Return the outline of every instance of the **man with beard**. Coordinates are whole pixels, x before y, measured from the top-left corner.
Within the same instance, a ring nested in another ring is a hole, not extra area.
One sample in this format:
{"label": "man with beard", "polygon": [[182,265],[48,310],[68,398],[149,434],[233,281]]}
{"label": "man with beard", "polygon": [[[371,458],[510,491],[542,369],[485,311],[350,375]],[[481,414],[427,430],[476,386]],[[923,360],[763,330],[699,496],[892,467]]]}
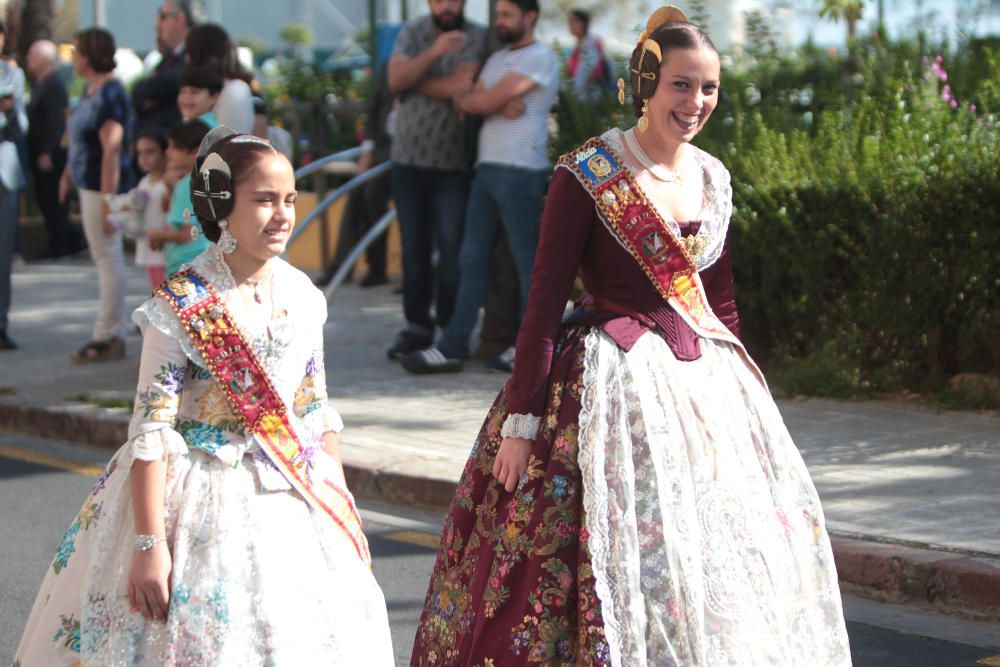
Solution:
{"label": "man with beard", "polygon": [[[404,356],[402,366],[414,374],[461,371],[471,335],[489,285],[491,252],[503,233],[506,237],[518,272],[521,314],[526,306],[541,217],[542,206],[550,169],[547,151],[548,115],[557,95],[559,80],[558,61],[550,48],[535,39],[534,30],[539,14],[538,0],[497,0],[495,7],[496,36],[506,46],[489,57],[473,90],[457,94],[454,106],[466,113],[486,116],[480,133],[476,171],[468,200],[466,228],[460,255],[460,283],[454,313],[437,345]],[[514,347],[486,363],[495,370],[512,371]]]}
{"label": "man with beard", "polygon": [[[400,222],[404,268],[403,301],[407,325],[387,352],[394,359],[432,344],[435,324],[445,327],[452,315],[458,283],[458,261],[468,188],[467,164],[463,154],[462,121],[452,101],[459,94],[470,89],[486,54],[486,29],[465,19],[463,14],[465,0],[428,0],[431,14],[407,23],[399,34],[387,68],[389,89],[400,96],[391,151],[390,186]],[[438,252],[437,271],[432,265],[433,250]],[[432,302],[435,307],[435,318],[431,314]]]}

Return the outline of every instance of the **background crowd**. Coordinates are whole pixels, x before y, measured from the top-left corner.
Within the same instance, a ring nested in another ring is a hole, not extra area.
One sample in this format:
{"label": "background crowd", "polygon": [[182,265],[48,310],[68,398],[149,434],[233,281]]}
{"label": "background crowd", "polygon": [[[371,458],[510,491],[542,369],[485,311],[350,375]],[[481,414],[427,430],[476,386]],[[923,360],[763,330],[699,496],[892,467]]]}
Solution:
{"label": "background crowd", "polygon": [[[846,50],[779,46],[764,16],[747,16],[747,43],[724,64],[719,119],[696,142],[728,164],[734,179],[733,254],[745,339],[776,385],[796,394],[859,396],[905,391],[934,393],[950,404],[997,405],[999,393],[997,228],[984,223],[997,212],[997,119],[1000,66],[995,39],[965,33],[942,39],[925,23],[902,35],[853,32]],[[324,97],[354,111],[313,114],[331,121],[332,142],[318,142],[315,127],[285,145],[298,161],[362,143],[359,172],[392,161],[391,169],[350,193],[335,254],[316,280],[330,278],[351,248],[392,205],[398,215],[403,258],[402,311],[407,324],[387,349],[410,372],[459,371],[477,347],[469,336],[484,305],[478,353],[494,368],[509,369],[537,222],[536,207],[554,158],[628,116],[613,98],[624,61],[592,32],[589,12],[575,9],[565,17],[572,42],[554,50],[534,37],[538,9],[532,2],[497,2],[491,30],[468,19],[459,0],[434,0],[425,14],[406,23],[385,58],[376,59],[368,77],[341,76],[299,64],[280,71],[286,82],[267,101],[272,112]],[[154,17],[160,64],[128,93],[121,156],[131,158],[115,189],[125,192],[145,173],[138,148],[165,145],[162,183],[183,201],[182,157],[194,137],[182,132],[166,145],[142,134],[150,126],[169,136],[185,105],[208,126],[217,121],[274,138],[252,74],[240,67],[222,27],[202,25],[207,39],[191,44],[198,13],[179,0],[164,2]],[[85,119],[71,115],[69,143],[60,143],[68,100],[61,80],[50,74],[54,44],[34,44],[21,68],[8,60],[0,64],[0,147],[2,195],[26,188],[36,195],[47,225],[51,258],[80,251],[82,244],[58,195],[67,152],[73,153],[72,125]],[[119,241],[113,233],[88,244],[101,269],[102,305],[92,340],[82,342],[77,359],[119,355]],[[150,281],[198,249],[180,207],[164,217],[166,231],[146,236],[163,247],[136,248],[136,261],[149,267]],[[92,192],[110,194],[115,145],[97,132],[77,141],[91,161],[74,184],[82,205]],[[4,319],[10,292],[6,276],[18,243],[16,225],[0,225],[0,347],[13,347]],[[362,286],[385,284],[392,273],[384,237],[368,248]],[[75,66],[92,90],[103,78],[86,53],[98,42],[78,44]],[[952,391],[970,374],[998,385],[995,392]],[[99,85],[108,110],[122,106],[113,81]],[[17,198],[0,198],[5,221]],[[192,92],[183,96],[180,81],[184,69]],[[697,1],[689,3],[694,20],[703,22]],[[516,61],[523,48],[538,56]],[[88,209],[80,206],[84,233]]]}

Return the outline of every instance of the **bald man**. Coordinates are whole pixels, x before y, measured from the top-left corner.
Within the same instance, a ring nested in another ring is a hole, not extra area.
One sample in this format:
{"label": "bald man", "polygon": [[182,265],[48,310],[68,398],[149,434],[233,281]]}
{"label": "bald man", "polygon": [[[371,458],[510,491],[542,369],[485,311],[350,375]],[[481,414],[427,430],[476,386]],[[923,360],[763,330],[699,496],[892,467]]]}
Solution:
{"label": "bald man", "polygon": [[25,66],[32,85],[32,96],[27,108],[29,124],[27,140],[35,193],[48,230],[48,257],[56,258],[72,254],[82,249],[82,241],[69,224],[67,206],[58,199],[58,181],[66,162],[66,151],[61,145],[68,103],[67,90],[56,70],[58,52],[55,43],[48,40],[38,40],[30,46],[26,57]]}

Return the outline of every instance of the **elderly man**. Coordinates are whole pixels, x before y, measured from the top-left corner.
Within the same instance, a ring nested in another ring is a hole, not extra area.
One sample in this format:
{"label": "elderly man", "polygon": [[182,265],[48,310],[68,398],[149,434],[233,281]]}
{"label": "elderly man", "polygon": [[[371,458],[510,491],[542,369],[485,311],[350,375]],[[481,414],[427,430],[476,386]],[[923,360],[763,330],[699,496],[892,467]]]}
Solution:
{"label": "elderly man", "polygon": [[26,58],[26,68],[32,87],[32,96],[27,108],[28,122],[27,145],[36,198],[48,231],[48,258],[58,258],[72,254],[82,249],[82,241],[70,225],[67,205],[58,198],[58,182],[66,162],[66,150],[60,145],[64,133],[68,98],[66,86],[56,71],[58,53],[56,44],[48,40],[38,40],[29,47]]}
{"label": "elderly man", "polygon": [[176,103],[179,90],[178,78],[184,63],[184,44],[189,30],[196,24],[200,7],[197,0],[164,0],[156,15],[155,26],[157,47],[162,57],[150,76],[133,86],[132,97],[136,121],[134,130],[136,135],[149,128],[162,128],[165,132],[182,120]]}

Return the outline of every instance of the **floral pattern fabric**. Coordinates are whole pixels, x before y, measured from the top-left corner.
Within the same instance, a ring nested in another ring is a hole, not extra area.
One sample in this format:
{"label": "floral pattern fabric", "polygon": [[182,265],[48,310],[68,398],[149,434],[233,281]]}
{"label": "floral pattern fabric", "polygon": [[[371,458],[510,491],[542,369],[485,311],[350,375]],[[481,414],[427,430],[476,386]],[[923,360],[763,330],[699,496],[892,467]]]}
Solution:
{"label": "floral pattern fabric", "polygon": [[444,525],[438,555],[418,629],[412,665],[607,665],[608,649],[587,548],[588,539],[583,516],[581,476],[577,461],[578,433],[577,420],[583,388],[583,328],[571,328],[560,339],[561,353],[554,365],[545,414],[524,476],[514,494],[507,493],[490,474],[507,414],[505,389],[497,398],[478,437]]}
{"label": "floral pattern fabric", "polygon": [[[115,454],[62,539],[39,592],[15,658],[23,665],[313,665],[318,655],[329,665],[394,664],[384,597],[370,570],[358,557],[353,544],[325,513],[314,509],[290,487],[253,438],[248,438],[206,369],[186,345],[179,324],[155,297],[138,310],[136,318],[144,327],[144,342],[130,440]],[[328,402],[322,368],[322,329],[326,303],[304,275],[280,262],[274,272],[285,320],[297,323],[289,338],[268,337],[269,324],[256,322],[231,295],[232,280],[219,266],[221,260],[213,248],[195,260],[195,268],[215,285],[241,328],[245,327],[255,352],[267,337],[271,348],[259,356],[294,421],[304,416],[309,423],[297,424],[310,451],[306,472],[346,489],[335,462],[323,451],[319,437],[343,426]],[[148,622],[129,609],[126,586],[135,548],[129,474],[134,460],[166,459],[165,520],[172,561],[170,606],[167,623]]]}
{"label": "floral pattern fabric", "polygon": [[561,331],[540,427],[525,474],[511,495],[491,475],[507,412],[506,387],[499,395],[477,439],[444,525],[437,559],[416,636],[412,665],[589,665],[689,667],[851,665],[831,549],[815,489],[767,390],[731,345],[704,340],[705,355],[695,362],[678,362],[658,334],[646,333],[627,354],[600,330],[575,325]]}

